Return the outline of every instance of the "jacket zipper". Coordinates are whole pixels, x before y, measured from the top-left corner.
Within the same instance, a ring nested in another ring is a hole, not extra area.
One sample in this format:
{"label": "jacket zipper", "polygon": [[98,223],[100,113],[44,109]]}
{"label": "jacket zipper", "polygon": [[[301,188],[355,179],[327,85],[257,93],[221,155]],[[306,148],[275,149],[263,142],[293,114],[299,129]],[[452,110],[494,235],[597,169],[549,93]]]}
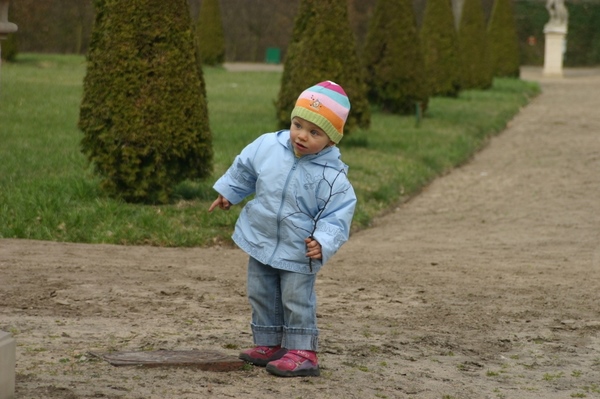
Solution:
{"label": "jacket zipper", "polygon": [[285,200],[287,196],[288,186],[290,182],[291,178],[295,172],[299,163],[302,158],[295,158],[294,163],[291,168],[286,179],[286,181],[282,191],[281,203],[278,212],[277,217],[277,221],[276,244],[274,250],[269,260],[268,264],[272,264],[274,258],[280,244],[280,236],[281,220],[282,212],[285,206]]}

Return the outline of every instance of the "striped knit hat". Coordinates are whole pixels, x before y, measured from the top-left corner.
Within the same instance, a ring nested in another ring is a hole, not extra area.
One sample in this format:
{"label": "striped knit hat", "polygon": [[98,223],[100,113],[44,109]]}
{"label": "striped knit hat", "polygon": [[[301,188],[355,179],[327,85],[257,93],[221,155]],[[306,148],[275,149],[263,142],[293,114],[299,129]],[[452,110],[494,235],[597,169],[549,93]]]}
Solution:
{"label": "striped knit hat", "polygon": [[291,114],[291,118],[297,116],[315,124],[323,130],[333,142],[339,143],[343,136],[343,128],[350,110],[350,103],[348,98],[342,87],[331,81],[324,81],[305,90],[300,95]]}

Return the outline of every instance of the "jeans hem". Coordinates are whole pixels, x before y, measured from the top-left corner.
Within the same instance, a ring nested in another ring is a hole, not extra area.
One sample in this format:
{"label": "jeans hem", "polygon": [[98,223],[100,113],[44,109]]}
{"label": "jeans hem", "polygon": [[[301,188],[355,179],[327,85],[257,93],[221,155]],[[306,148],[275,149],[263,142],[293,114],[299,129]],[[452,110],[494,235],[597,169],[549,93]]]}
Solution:
{"label": "jeans hem", "polygon": [[258,326],[251,323],[251,327],[253,334],[253,339],[255,344],[261,346],[274,346],[281,345],[283,338],[283,330],[281,327],[263,326]]}

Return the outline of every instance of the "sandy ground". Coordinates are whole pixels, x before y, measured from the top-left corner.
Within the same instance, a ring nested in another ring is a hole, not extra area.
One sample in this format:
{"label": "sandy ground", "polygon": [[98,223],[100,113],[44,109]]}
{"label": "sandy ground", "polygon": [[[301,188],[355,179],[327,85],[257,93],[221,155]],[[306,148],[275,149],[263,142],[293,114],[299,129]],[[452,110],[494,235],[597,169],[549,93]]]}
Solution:
{"label": "sandy ground", "polygon": [[16,397],[20,399],[139,398],[404,398],[447,399],[600,397],[600,70],[567,71],[566,79],[541,78],[539,69],[524,69],[523,78],[540,80],[544,91],[512,121],[508,127],[468,164],[429,185],[421,194],[380,219],[370,229],[356,233],[321,273],[318,282],[322,377],[282,379],[268,375],[262,367],[230,372],[210,372],[191,369],[116,367],[88,355],[88,351],[117,351],[217,349],[232,355],[251,344],[249,309],[245,296],[245,255],[235,248],[181,249],[70,244],[20,240],[0,240],[0,329],[11,332],[17,341]]}

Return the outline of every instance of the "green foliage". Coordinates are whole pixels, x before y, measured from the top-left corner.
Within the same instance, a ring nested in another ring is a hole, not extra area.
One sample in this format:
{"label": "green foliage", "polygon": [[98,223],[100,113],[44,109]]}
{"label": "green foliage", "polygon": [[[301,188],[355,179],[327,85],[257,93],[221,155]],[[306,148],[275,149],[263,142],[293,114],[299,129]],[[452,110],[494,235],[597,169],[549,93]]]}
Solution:
{"label": "green foliage", "polygon": [[520,72],[519,68],[520,64],[518,41],[516,26],[511,0],[495,0],[494,4],[488,25],[488,45],[490,52],[493,76],[498,77],[518,77]]}
{"label": "green foliage", "polygon": [[276,104],[277,118],[280,128],[289,128],[291,111],[300,93],[308,87],[325,80],[332,80],[343,87],[351,102],[351,109],[345,128],[345,134],[357,126],[365,128],[370,125],[370,107],[368,102],[364,71],[358,57],[354,37],[349,25],[346,0],[301,0],[292,38],[288,48],[285,60],[280,92]]}
{"label": "green foliage", "polygon": [[120,197],[129,202],[167,203],[175,186],[184,179],[204,178],[210,175],[212,168],[212,149],[202,71],[199,67],[195,46],[191,20],[186,1],[134,0],[125,2],[116,0],[95,0],[97,15],[91,41],[80,111],[79,126],[83,132],[82,149],[101,177],[103,189],[111,196]]}
{"label": "green foliage", "polygon": [[223,63],[225,59],[225,42],[221,14],[218,0],[203,0],[200,8],[197,25],[198,46],[201,60],[204,65],[219,65]]}
{"label": "green foliage", "polygon": [[411,0],[378,0],[371,21],[363,54],[364,63],[367,70],[367,85],[369,89],[369,98],[371,102],[380,105],[384,110],[400,114],[415,114],[415,103],[425,104],[428,98],[424,70],[424,63],[419,44],[419,39]]}
{"label": "green foliage", "polygon": [[461,72],[461,87],[463,90],[470,89],[486,89],[491,87],[493,80],[490,56],[487,43],[485,18],[481,3],[481,0],[464,0],[459,27],[458,37]]}
{"label": "green foliage", "polygon": [[18,48],[17,35],[13,33],[14,34],[9,34],[7,38],[0,43],[1,49],[1,59],[7,61],[14,61],[18,53]]}
{"label": "green foliage", "polygon": [[[94,14],[90,0],[19,0],[10,2],[9,19],[19,26],[19,50],[23,52],[68,53],[87,51]],[[233,3],[220,0],[223,28],[227,34],[225,38],[227,58],[233,61],[252,62],[264,62],[266,48],[273,47],[280,48],[283,55],[286,51],[299,1],[269,0],[252,1],[238,0]],[[566,0],[566,6],[569,11],[569,27],[566,57],[564,61],[566,66],[600,65],[600,0]],[[548,19],[548,13],[545,7],[546,0],[518,0],[512,2],[518,31],[521,65],[542,65],[544,53],[544,26]],[[358,43],[363,49],[369,20],[376,0],[353,0],[348,2],[350,22]],[[414,5],[419,25],[426,0],[415,0]],[[198,14],[199,6],[205,0],[189,0],[194,15]],[[493,0],[483,0],[485,14],[489,15],[493,4]],[[528,42],[529,37],[535,38],[535,42]]]}
{"label": "green foliage", "polygon": [[425,64],[425,71],[430,95],[439,96],[456,97],[460,90],[460,70],[458,42],[450,0],[428,0],[425,8],[420,35]]}
{"label": "green foliage", "polygon": [[545,2],[539,1],[531,1],[526,2],[518,2],[514,4],[515,10],[515,20],[519,42],[520,65],[543,65],[544,59],[544,35],[543,31],[545,23],[549,20],[548,12],[545,7]]}
{"label": "green foliage", "polygon": [[567,2],[566,5],[569,11],[569,20],[567,38],[567,50],[564,61],[566,66],[571,66],[596,65],[600,64],[600,3],[583,2],[577,3]]}

